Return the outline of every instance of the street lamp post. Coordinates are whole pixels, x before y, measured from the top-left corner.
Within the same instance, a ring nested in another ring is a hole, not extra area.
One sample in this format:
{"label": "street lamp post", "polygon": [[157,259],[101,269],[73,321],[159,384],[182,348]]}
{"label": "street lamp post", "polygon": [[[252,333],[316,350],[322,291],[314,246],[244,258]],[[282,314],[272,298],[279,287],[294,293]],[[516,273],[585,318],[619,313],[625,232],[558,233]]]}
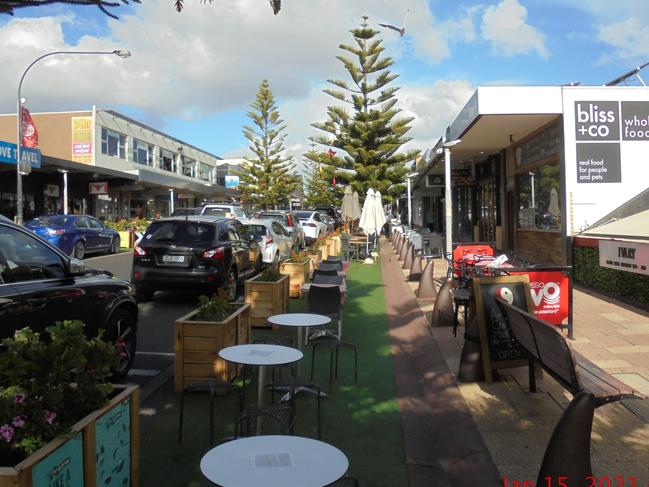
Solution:
{"label": "street lamp post", "polygon": [[29,70],[37,63],[45,58],[56,55],[115,55],[122,58],[127,58],[131,56],[131,52],[128,50],[121,49],[110,51],[56,51],[44,54],[36,59],[26,68],[21,77],[18,85],[17,108],[17,121],[16,164],[17,168],[16,191],[16,210],[15,221],[21,225],[23,221],[23,201],[22,178],[23,172],[26,176],[31,171],[31,167],[23,168],[21,172],[21,160],[22,156],[21,152],[22,138],[22,104],[21,91],[23,82]]}
{"label": "street lamp post", "polygon": [[412,229],[412,218],[411,195],[411,178],[416,176],[419,174],[415,172],[406,175],[407,185],[407,198],[408,220],[408,227]]}
{"label": "street lamp post", "polygon": [[445,171],[445,224],[446,228],[445,237],[445,251],[448,256],[452,256],[452,226],[453,222],[452,218],[453,214],[452,205],[451,176],[451,154],[450,147],[458,144],[462,141],[458,139],[445,142],[441,145],[444,151]]}

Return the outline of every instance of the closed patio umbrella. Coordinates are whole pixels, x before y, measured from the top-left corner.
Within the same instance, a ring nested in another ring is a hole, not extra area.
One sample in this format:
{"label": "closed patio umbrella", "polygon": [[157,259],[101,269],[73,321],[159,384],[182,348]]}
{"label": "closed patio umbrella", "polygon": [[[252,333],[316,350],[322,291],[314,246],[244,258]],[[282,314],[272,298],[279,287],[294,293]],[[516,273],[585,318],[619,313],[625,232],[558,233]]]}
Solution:
{"label": "closed patio umbrella", "polygon": [[354,208],[353,209],[354,204],[353,199],[352,190],[351,186],[346,186],[344,191],[344,195],[342,199],[341,209],[341,213],[344,221],[347,222],[351,221],[355,219],[353,212]]}
{"label": "closed patio umbrella", "polygon": [[360,218],[359,227],[363,229],[367,237],[366,252],[369,253],[369,237],[379,231],[376,226],[377,224],[377,216],[375,215],[376,209],[375,195],[374,191],[371,187],[367,192]]}
{"label": "closed patio umbrella", "polygon": [[352,207],[352,220],[356,220],[360,218],[361,214],[361,210],[359,200],[359,196],[357,191],[354,191],[352,197],[353,206]]}

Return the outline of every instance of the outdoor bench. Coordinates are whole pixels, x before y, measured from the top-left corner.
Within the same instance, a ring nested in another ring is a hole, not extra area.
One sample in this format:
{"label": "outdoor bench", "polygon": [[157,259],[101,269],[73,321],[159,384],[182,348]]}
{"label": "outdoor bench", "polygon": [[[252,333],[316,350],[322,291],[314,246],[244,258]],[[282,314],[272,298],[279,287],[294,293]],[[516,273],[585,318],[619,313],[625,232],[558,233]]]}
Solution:
{"label": "outdoor bench", "polygon": [[[536,485],[555,485],[560,477],[564,478],[568,487],[587,485],[587,477],[592,475],[590,456],[590,443],[592,426],[595,409],[605,404],[629,398],[644,399],[643,395],[603,370],[574,350],[567,339],[557,327],[543,321],[532,314],[510,305],[501,299],[496,299],[509,323],[513,337],[529,353],[529,384],[530,392],[536,392],[536,375],[534,369],[537,363],[562,386],[573,394],[573,398],[561,417],[553,432],[545,451]],[[547,483],[550,478],[551,484]]]}

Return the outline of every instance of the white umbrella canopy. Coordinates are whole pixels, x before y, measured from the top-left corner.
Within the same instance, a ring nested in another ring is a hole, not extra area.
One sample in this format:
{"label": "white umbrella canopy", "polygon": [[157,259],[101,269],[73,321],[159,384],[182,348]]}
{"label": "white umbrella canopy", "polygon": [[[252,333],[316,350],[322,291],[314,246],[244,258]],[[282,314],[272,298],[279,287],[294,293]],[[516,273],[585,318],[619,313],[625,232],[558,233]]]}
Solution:
{"label": "white umbrella canopy", "polygon": [[341,208],[341,213],[344,221],[349,221],[355,219],[353,214],[354,206],[352,191],[352,189],[350,186],[346,186],[344,191],[344,195],[342,199]]}
{"label": "white umbrella canopy", "polygon": [[369,235],[375,232],[374,222],[374,191],[371,187],[367,192],[366,196],[360,216],[359,227],[362,228],[366,235]]}
{"label": "white umbrella canopy", "polygon": [[382,203],[382,197],[380,191],[375,191],[373,199],[375,208],[374,211],[375,224],[377,231],[375,232],[379,235],[381,231],[386,222],[385,214]]}

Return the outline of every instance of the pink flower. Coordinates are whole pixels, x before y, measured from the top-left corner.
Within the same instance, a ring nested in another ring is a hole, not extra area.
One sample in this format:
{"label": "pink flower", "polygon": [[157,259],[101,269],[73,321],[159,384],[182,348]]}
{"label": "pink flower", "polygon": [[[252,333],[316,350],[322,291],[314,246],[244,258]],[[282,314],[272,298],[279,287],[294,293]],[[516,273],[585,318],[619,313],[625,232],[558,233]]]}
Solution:
{"label": "pink flower", "polygon": [[23,394],[16,394],[14,399],[16,404],[21,404],[23,403],[25,399],[25,395]]}
{"label": "pink flower", "polygon": [[14,417],[12,421],[12,425],[17,428],[23,427],[25,424],[25,418],[23,415],[19,415],[19,416]]}
{"label": "pink flower", "polygon": [[45,419],[47,423],[51,425],[54,421],[55,420],[57,415],[56,412],[52,411],[45,410]]}
{"label": "pink flower", "polygon": [[5,440],[6,443],[8,443],[12,440],[14,433],[14,429],[10,426],[7,424],[5,424],[0,427],[0,437]]}

